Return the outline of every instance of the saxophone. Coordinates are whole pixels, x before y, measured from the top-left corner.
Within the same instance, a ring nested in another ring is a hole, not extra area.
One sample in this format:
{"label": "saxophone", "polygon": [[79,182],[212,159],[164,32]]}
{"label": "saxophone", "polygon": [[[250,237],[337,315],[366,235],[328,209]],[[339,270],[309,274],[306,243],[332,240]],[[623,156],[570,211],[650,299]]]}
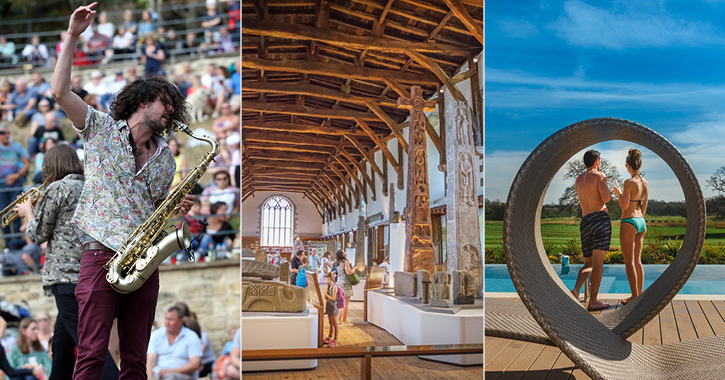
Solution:
{"label": "saxophone", "polygon": [[203,141],[211,145],[211,150],[199,159],[189,173],[156,210],[148,220],[139,225],[118,251],[103,267],[108,270],[106,279],[113,289],[120,293],[129,293],[138,289],[167,257],[179,250],[188,250],[191,244],[192,237],[188,226],[184,221],[180,228],[162,238],[157,245],[152,243],[164,232],[165,225],[178,214],[179,208],[178,203],[192,190],[194,186],[206,171],[208,166],[219,152],[219,145],[215,139],[203,136],[194,135],[188,127],[180,122],[176,121],[178,127],[192,138]]}

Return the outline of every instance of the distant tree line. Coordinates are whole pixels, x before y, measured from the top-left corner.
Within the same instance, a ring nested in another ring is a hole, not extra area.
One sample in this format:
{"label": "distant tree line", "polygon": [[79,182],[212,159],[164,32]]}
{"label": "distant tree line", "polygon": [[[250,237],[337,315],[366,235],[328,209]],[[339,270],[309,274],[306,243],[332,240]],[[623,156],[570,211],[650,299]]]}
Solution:
{"label": "distant tree line", "polygon": [[[646,216],[677,216],[686,217],[687,215],[685,201],[671,201],[649,200],[646,213]],[[551,203],[542,206],[541,219],[581,217],[581,209],[578,207],[562,207],[562,205]],[[502,221],[504,216],[505,207],[505,203],[498,200],[493,200],[485,199],[485,217],[487,221]],[[717,205],[725,216],[725,196],[719,196],[707,199],[707,209],[709,215],[715,215],[713,212]],[[621,218],[621,210],[617,203],[615,209],[610,201],[607,205],[611,218],[615,220]]]}

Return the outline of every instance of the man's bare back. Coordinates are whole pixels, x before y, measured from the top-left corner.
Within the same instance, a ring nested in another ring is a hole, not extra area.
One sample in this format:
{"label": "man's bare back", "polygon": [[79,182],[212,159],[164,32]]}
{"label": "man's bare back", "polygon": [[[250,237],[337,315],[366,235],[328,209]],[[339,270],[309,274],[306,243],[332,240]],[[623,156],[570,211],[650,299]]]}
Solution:
{"label": "man's bare back", "polygon": [[588,168],[586,172],[579,175],[576,180],[575,185],[576,192],[582,209],[582,217],[593,212],[602,211],[607,211],[606,202],[612,199],[608,188],[605,173],[593,168]]}

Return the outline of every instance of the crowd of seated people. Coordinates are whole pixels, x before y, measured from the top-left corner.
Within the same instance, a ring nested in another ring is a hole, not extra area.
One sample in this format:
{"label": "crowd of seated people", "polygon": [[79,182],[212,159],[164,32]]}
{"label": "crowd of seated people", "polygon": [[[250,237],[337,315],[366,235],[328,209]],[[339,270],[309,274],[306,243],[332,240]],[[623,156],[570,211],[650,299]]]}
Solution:
{"label": "crowd of seated people", "polygon": [[[236,246],[237,232],[229,224],[230,215],[238,215],[240,207],[239,180],[241,156],[240,152],[239,117],[232,109],[238,113],[240,106],[240,61],[229,66],[209,65],[203,77],[209,88],[204,87],[201,77],[187,63],[181,65],[181,71],[169,79],[181,90],[186,89],[186,93],[209,94],[202,100],[201,111],[205,117],[214,116],[214,109],[218,107],[221,112],[213,121],[210,127],[212,133],[219,143],[220,153],[207,171],[212,177],[211,183],[198,183],[194,192],[200,200],[187,218],[196,238],[193,249],[199,250],[197,256],[209,259],[209,250],[228,252]],[[67,117],[49,93],[50,85],[41,73],[32,72],[29,81],[22,77],[0,83],[0,150],[9,149],[17,154],[19,168],[26,160],[31,170],[17,174],[24,180],[0,189],[0,195],[4,195],[11,187],[19,191],[25,183],[37,185],[42,184],[42,173],[39,169],[42,165],[44,153],[55,144],[71,143],[83,159],[82,145],[76,136],[64,134],[61,122]],[[100,70],[93,70],[85,84],[82,76],[76,74],[71,80],[71,90],[93,107],[105,112],[109,112],[109,104],[115,94],[128,82],[137,79],[135,65],[125,71],[119,70],[112,75],[106,75]],[[5,272],[15,269],[17,273],[33,273],[40,270],[43,262],[43,248],[18,235],[12,239],[5,236],[5,245],[12,251],[7,254]],[[167,141],[176,158],[178,173],[174,180],[174,187],[183,179],[194,162],[187,162],[180,141],[172,136]],[[24,141],[14,141],[4,133],[22,130],[28,131],[22,134],[30,136]],[[12,201],[0,199],[0,210]],[[215,100],[211,95],[216,88],[218,92]],[[23,232],[22,225],[12,231]],[[227,256],[223,254],[214,256],[219,258]],[[6,148],[3,141],[9,141]],[[227,87],[235,87],[228,92]],[[0,173],[4,170],[0,164]]]}
{"label": "crowd of seated people", "polygon": [[[143,59],[149,38],[153,40],[153,46],[163,51],[164,58],[161,62],[174,56],[227,54],[238,51],[240,44],[240,1],[226,1],[206,0],[205,11],[194,29],[180,35],[177,30],[160,25],[158,13],[150,8],[140,12],[127,9],[120,15],[114,15],[117,23],[113,22],[108,12],[101,10],[95,20],[81,35],[74,56],[74,66],[104,64],[114,60]],[[35,67],[53,67],[65,36],[65,30],[59,33],[59,40],[43,37],[48,41],[42,41],[40,35],[33,35],[26,41],[11,41],[0,34],[0,67],[12,66],[23,63],[28,63]]]}

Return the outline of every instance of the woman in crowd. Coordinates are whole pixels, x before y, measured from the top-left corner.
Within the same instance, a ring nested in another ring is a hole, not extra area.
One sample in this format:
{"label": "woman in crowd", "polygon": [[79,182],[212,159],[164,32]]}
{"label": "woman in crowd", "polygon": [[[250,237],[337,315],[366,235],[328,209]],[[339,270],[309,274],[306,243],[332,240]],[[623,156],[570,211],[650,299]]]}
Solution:
{"label": "woman in crowd", "polygon": [[213,204],[217,202],[223,202],[226,204],[225,213],[235,213],[239,212],[239,189],[230,186],[230,174],[226,171],[221,170],[214,173],[214,184],[205,188],[202,193],[202,203],[206,202],[208,204]]}
{"label": "woman in crowd", "polygon": [[622,209],[620,228],[620,243],[625,262],[625,267],[630,288],[632,294],[629,298],[621,300],[621,304],[626,304],[642,293],[644,273],[641,259],[641,255],[646,227],[644,216],[646,212],[648,200],[648,183],[643,178],[643,173],[639,173],[642,165],[642,153],[636,149],[630,149],[627,156],[625,166],[631,177],[623,182],[622,190],[616,186],[612,189],[618,197],[619,204]]}
{"label": "woman in crowd", "polygon": [[206,253],[210,247],[214,247],[220,244],[226,249],[231,249],[236,233],[232,226],[228,223],[227,206],[224,202],[216,202],[211,205],[210,208],[211,215],[206,219],[207,225],[204,229],[204,235],[201,240],[199,248],[200,253]]}
{"label": "woman in crowd", "polygon": [[44,312],[41,312],[37,314],[38,327],[39,325],[38,334],[38,338],[41,344],[46,351],[49,351],[50,343],[51,338],[53,334],[52,327],[52,320],[48,314]]}
{"label": "woman in crowd", "polygon": [[[18,367],[37,364],[42,367],[40,369],[46,375],[50,373],[52,369],[51,361],[47,351],[42,346],[38,337],[38,323],[35,319],[29,318],[25,318],[21,320],[19,327],[19,332],[16,344],[9,347],[7,354],[9,364],[13,367]],[[23,379],[21,380],[35,379],[35,376],[24,376],[11,378],[6,375],[5,379],[10,380]]]}
{"label": "woman in crowd", "polygon": [[354,326],[347,319],[350,299],[353,294],[353,287],[348,278],[348,275],[354,274],[354,270],[351,267],[346,254],[343,250],[338,250],[336,254],[336,261],[335,263],[336,267],[337,279],[336,283],[343,291],[345,298],[345,305],[340,314],[340,326]]}
{"label": "woman in crowd", "polygon": [[[39,375],[39,368],[30,364],[24,364],[20,369],[12,367],[7,358],[4,347],[0,343],[0,370],[4,372],[7,377],[8,375],[11,379],[32,380],[37,380],[37,375]],[[5,318],[0,317],[0,336],[4,335],[7,325]]]}
{"label": "woman in crowd", "polygon": [[[30,201],[16,205],[15,209],[27,224],[27,236],[34,242],[39,244],[47,242],[46,257],[43,273],[43,287],[47,295],[54,295],[58,312],[52,339],[53,354],[53,372],[50,379],[70,379],[73,374],[75,359],[75,350],[78,340],[78,305],[75,295],[82,255],[81,245],[70,223],[84,185],[83,165],[80,161],[74,149],[68,144],[60,144],[47,151],[43,164],[43,180],[49,182],[35,208]],[[107,353],[103,380],[117,379],[119,372],[111,355]],[[35,337],[37,340],[37,323]]]}

